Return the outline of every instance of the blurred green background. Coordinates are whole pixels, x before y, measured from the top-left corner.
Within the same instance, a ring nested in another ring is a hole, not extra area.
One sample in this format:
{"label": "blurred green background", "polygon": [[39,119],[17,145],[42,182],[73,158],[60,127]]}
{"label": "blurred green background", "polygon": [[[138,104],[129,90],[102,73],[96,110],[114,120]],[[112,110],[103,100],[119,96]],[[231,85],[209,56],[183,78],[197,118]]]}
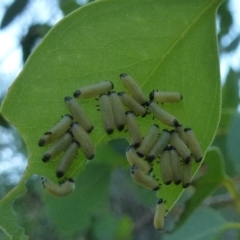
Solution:
{"label": "blurred green background", "polygon": [[[152,224],[156,202],[155,193],[149,192],[133,183],[130,177],[128,165],[125,159],[125,150],[128,144],[124,139],[110,141],[107,147],[98,149],[99,161],[89,165],[84,172],[76,181],[76,191],[70,196],[63,199],[57,199],[45,193],[42,188],[39,176],[34,176],[26,183],[28,192],[16,199],[13,208],[17,212],[19,225],[25,229],[25,233],[32,239],[58,240],[62,239],[85,240],[127,239],[147,240],[164,239],[168,240],[187,239],[240,239],[239,229],[240,211],[239,207],[240,169],[240,150],[239,146],[240,138],[239,91],[240,68],[235,65],[233,60],[238,58],[239,63],[240,33],[234,29],[234,19],[229,6],[231,1],[225,1],[218,11],[216,22],[218,30],[219,53],[221,60],[222,84],[222,112],[220,124],[213,145],[221,148],[224,164],[211,162],[214,156],[210,155],[197,176],[200,180],[187,189],[166,218],[166,226],[164,230],[160,231],[155,230]],[[20,49],[22,56],[20,67],[23,67],[24,63],[33,49],[58,20],[81,6],[83,2],[71,0],[57,0],[48,5],[42,6],[41,1],[36,1],[33,8],[33,0],[2,1],[2,10],[1,33],[5,31],[15,24],[20,31],[16,35],[16,48]],[[27,152],[23,142],[15,129],[6,122],[0,115],[0,181],[0,199],[16,185],[26,165]],[[3,99],[11,82],[16,77],[15,73],[6,76],[3,67],[10,52],[0,57],[0,80],[3,84],[0,93],[0,104]],[[217,171],[217,168],[224,168],[228,177],[220,184],[209,170]],[[30,14],[38,15],[38,8],[45,7],[50,14],[49,18],[43,17],[31,18]],[[205,186],[204,177],[210,179],[206,194],[193,194]],[[0,239],[8,239],[4,233],[0,229]],[[192,209],[188,217],[184,216],[185,209]],[[117,161],[119,167],[113,169]],[[0,37],[4,40],[4,33]]]}

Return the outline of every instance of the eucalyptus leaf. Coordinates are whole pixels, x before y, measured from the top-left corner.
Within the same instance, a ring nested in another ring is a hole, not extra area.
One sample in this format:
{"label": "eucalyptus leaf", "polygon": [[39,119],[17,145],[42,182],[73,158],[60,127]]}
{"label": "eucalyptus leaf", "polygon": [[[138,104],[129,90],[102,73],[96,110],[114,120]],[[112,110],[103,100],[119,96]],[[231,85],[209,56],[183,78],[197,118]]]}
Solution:
{"label": "eucalyptus leaf", "polygon": [[[1,108],[2,115],[17,128],[27,145],[29,156],[28,164],[24,178],[36,174],[43,175],[57,182],[55,172],[58,160],[47,163],[42,163],[41,159],[46,148],[40,148],[37,143],[42,134],[54,125],[67,111],[63,100],[65,96],[70,96],[80,87],[106,80],[111,80],[114,84],[116,91],[124,90],[119,79],[119,74],[126,72],[133,76],[144,91],[146,97],[154,89],[160,89],[164,91],[177,91],[183,95],[182,103],[170,104],[165,104],[163,108],[178,118],[179,122],[185,126],[193,129],[201,145],[203,152],[208,148],[215,134],[219,119],[220,99],[219,65],[216,39],[215,20],[216,10],[222,0],[170,0],[102,0],[84,6],[70,14],[57,24],[46,36],[27,61],[24,68],[10,88]],[[100,113],[96,109],[97,100],[89,99],[80,102],[94,126],[91,137],[96,145],[103,144],[114,138],[128,137],[128,133],[116,132],[110,137],[103,130]],[[156,196],[167,200],[167,206],[169,210],[182,192],[182,186],[163,186]],[[76,178],[85,167],[86,160],[81,152],[66,175]],[[157,123],[163,128],[167,128],[149,115],[144,118],[137,118],[144,136],[151,124]],[[199,168],[200,164],[193,163],[193,173]],[[2,226],[6,225],[1,221]]]}

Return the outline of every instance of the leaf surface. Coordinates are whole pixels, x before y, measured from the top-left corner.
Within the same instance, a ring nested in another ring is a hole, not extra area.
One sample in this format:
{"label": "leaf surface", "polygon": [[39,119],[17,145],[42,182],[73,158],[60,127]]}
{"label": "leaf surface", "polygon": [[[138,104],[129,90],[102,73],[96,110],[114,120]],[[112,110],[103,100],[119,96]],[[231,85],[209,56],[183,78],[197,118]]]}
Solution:
{"label": "leaf surface", "polygon": [[[221,0],[137,0],[104,0],[89,4],[67,16],[52,29],[29,58],[24,68],[9,90],[1,109],[3,116],[16,127],[27,145],[29,156],[28,165],[25,175],[30,176],[34,174],[44,175],[56,181],[55,172],[58,160],[47,163],[42,163],[41,158],[46,148],[40,148],[37,144],[42,134],[54,125],[67,111],[63,101],[65,96],[71,96],[77,88],[109,79],[114,82],[116,91],[124,90],[119,79],[119,74],[126,72],[133,76],[144,91],[146,97],[154,89],[180,92],[183,96],[183,102],[176,104],[166,104],[162,107],[177,117],[180,123],[193,129],[205,153],[214,136],[219,120],[220,96],[219,67],[215,28],[215,14]],[[90,134],[96,146],[109,141],[110,137],[105,134],[102,126],[100,114],[96,109],[97,100],[89,99],[81,102],[84,109],[94,125],[94,131]],[[169,210],[182,192],[182,186],[163,186],[161,190],[157,193],[157,197],[164,197],[167,201],[167,206]],[[81,152],[68,172],[67,176],[77,177],[84,168],[86,161]],[[143,135],[146,133],[151,124],[157,123],[163,128],[167,128],[149,115],[147,117],[138,119]],[[128,137],[127,133],[115,132],[111,138]],[[199,164],[193,163],[193,172],[197,171]]]}

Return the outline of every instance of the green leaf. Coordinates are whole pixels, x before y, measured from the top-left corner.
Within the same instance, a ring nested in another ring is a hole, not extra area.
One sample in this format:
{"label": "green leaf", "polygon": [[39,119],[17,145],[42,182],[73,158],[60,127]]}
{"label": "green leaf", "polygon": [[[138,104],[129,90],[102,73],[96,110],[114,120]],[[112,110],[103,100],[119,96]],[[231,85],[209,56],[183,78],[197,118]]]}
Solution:
{"label": "green leaf", "polygon": [[194,183],[195,191],[193,196],[192,197],[186,204],[185,210],[180,220],[177,224],[175,229],[178,228],[184,224],[204,199],[209,195],[223,182],[226,177],[225,173],[224,160],[221,152],[219,148],[215,147],[211,147],[208,151],[205,158],[204,164],[204,168],[206,168],[207,172],[207,173]]}
{"label": "green leaf", "polygon": [[174,231],[174,233],[165,236],[163,240],[177,240],[181,239],[188,240],[203,240],[210,239],[208,240],[220,239],[218,238],[217,238],[222,231],[222,227],[223,228],[226,221],[217,211],[210,208],[204,208],[202,207],[197,209],[195,213],[186,221],[186,224],[176,231]]}
{"label": "green leaf", "polygon": [[[219,120],[220,96],[219,67],[215,28],[215,12],[222,0],[195,0],[193,5],[193,0],[140,0],[104,0],[89,4],[72,13],[62,20],[48,33],[43,41],[29,58],[23,70],[10,88],[1,108],[3,116],[18,129],[28,148],[29,155],[28,166],[25,173],[29,176],[35,174],[44,175],[56,181],[55,172],[58,160],[47,163],[41,162],[41,157],[46,149],[38,147],[37,143],[42,134],[59,120],[61,115],[68,113],[63,101],[65,96],[69,96],[80,87],[108,79],[113,80],[116,91],[124,90],[118,77],[121,72],[126,72],[132,75],[142,88],[147,96],[152,89],[160,89],[164,91],[176,91],[181,93],[184,97],[182,102],[177,104],[165,104],[163,107],[179,119],[180,123],[187,127],[192,127],[205,153],[214,136]],[[96,111],[96,100],[90,99],[81,102],[87,114],[95,126],[90,136],[96,145],[103,144],[113,138],[128,137],[127,133],[115,133],[109,138],[102,128],[100,113]],[[157,195],[167,200],[167,206],[169,210],[182,192],[182,186],[163,186]],[[76,177],[85,167],[86,160],[81,152],[78,157],[68,171],[67,176]],[[149,115],[138,120],[144,135],[152,123],[156,123]],[[193,174],[200,165],[193,163]],[[167,128],[163,124],[159,123],[160,127]]]}

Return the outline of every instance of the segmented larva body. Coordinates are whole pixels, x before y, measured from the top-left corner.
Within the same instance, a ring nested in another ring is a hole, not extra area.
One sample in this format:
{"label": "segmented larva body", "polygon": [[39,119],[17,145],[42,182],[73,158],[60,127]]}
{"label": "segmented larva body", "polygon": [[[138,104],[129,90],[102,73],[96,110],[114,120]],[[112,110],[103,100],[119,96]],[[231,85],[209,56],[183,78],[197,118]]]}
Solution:
{"label": "segmented larva body", "polygon": [[160,189],[160,187],[156,180],[155,181],[152,177],[147,175],[140,171],[136,165],[132,165],[131,170],[131,176],[134,181],[140,185],[148,189],[156,191]]}
{"label": "segmented larva body", "polygon": [[191,161],[187,164],[183,163],[182,166],[182,184],[183,188],[187,188],[191,183],[191,179],[192,175],[191,173],[192,167],[192,161]]}
{"label": "segmented larva body", "polygon": [[163,199],[159,199],[157,204],[154,218],[154,227],[158,230],[159,230],[163,229],[164,225],[164,222],[166,211],[165,205]]}
{"label": "segmented larva body", "polygon": [[64,153],[58,165],[56,173],[56,176],[59,178],[63,177],[69,168],[77,154],[78,150],[80,146],[80,144],[76,141],[74,140],[69,146]]}
{"label": "segmented larva body", "polygon": [[73,95],[76,98],[83,98],[81,99],[95,97],[101,95],[106,93],[115,87],[111,81],[105,81],[103,82],[102,82],[95,84],[83,87],[75,91]]}
{"label": "segmented larva body", "polygon": [[200,162],[202,160],[203,156],[201,148],[199,143],[194,133],[191,128],[185,128],[184,130],[187,136],[188,141],[188,145],[193,156],[196,162]]}
{"label": "segmented larva body", "polygon": [[162,152],[167,146],[170,140],[170,132],[166,129],[164,129],[162,133],[158,138],[158,139],[146,157],[148,161],[152,161],[162,153]]}
{"label": "segmented larva body", "polygon": [[136,148],[140,146],[142,139],[142,135],[138,124],[136,118],[133,113],[132,111],[127,111],[126,114],[126,121],[127,127],[130,137],[130,141],[131,145],[132,145]]}
{"label": "segmented larva body", "polygon": [[69,178],[64,182],[60,184],[57,184],[53,182],[48,179],[41,177],[43,188],[50,194],[57,197],[63,197],[67,196],[73,192],[75,188],[75,181],[74,183],[73,179]]}
{"label": "segmented larva body", "polygon": [[152,168],[150,164],[149,163],[138,156],[134,147],[133,146],[129,146],[127,150],[126,151],[126,157],[128,161],[130,164],[131,165],[136,165],[140,171],[142,171],[144,173],[148,173],[152,171]]}
{"label": "segmented larva body", "polygon": [[89,133],[93,130],[93,126],[92,124],[86,115],[84,111],[80,105],[74,98],[68,96],[64,98],[65,103],[73,117],[85,131]]}
{"label": "segmented larva body", "polygon": [[38,145],[41,147],[51,143],[62,136],[65,132],[66,133],[70,126],[72,122],[73,117],[67,114],[64,116],[63,116],[61,120],[48,131],[44,133],[44,134],[40,140],[39,141]]}
{"label": "segmented larva body", "polygon": [[167,103],[171,103],[180,102],[182,99],[183,98],[181,94],[177,92],[170,92],[156,91],[152,91],[149,96],[150,100],[156,102]]}
{"label": "segmented larva body", "polygon": [[141,88],[133,78],[129,75],[125,73],[121,73],[123,74],[120,74],[120,78],[123,83],[127,89],[128,89],[130,93],[137,102],[141,104],[145,104],[147,101]]}
{"label": "segmented larva body", "polygon": [[177,152],[175,148],[171,146],[170,149],[170,160],[172,172],[172,177],[173,181],[175,184],[176,185],[180,184],[182,179],[182,168],[178,153]]}
{"label": "segmented larva body", "polygon": [[153,102],[149,102],[148,104],[148,108],[151,113],[152,113],[154,117],[161,121],[163,123],[169,126],[176,127],[180,124],[179,123],[177,119],[172,115],[160,107],[157,103]]}
{"label": "segmented larva body", "polygon": [[103,126],[107,134],[112,134],[114,130],[115,126],[115,122],[114,115],[110,98],[107,94],[104,94],[99,97],[99,104],[102,120]]}
{"label": "segmented larva body", "polygon": [[145,117],[147,113],[147,110],[139,103],[129,95],[127,93],[123,92],[119,92],[118,94],[123,104],[135,114],[139,116]]}
{"label": "segmented larva body", "polygon": [[184,142],[187,147],[188,147],[188,138],[185,131],[184,130],[183,126],[181,125],[180,125],[175,128],[175,129],[179,136],[182,141]]}
{"label": "segmented larva body", "polygon": [[43,162],[46,162],[53,159],[59,155],[62,152],[71,144],[72,140],[72,134],[71,132],[67,132],[48,149],[44,154],[42,158]]}
{"label": "segmented larva body", "polygon": [[137,153],[139,157],[142,157],[148,155],[149,152],[152,148],[156,142],[158,138],[159,132],[159,126],[157,124],[153,124],[149,129],[146,135],[142,141],[138,149],[137,148]]}
{"label": "segmented larva body", "polygon": [[165,148],[161,155],[160,160],[160,166],[161,174],[163,182],[167,185],[171,184],[173,177],[171,163],[171,161],[170,150],[168,146],[167,148]]}
{"label": "segmented larva body", "polygon": [[174,130],[172,130],[171,133],[170,138],[170,142],[173,147],[177,150],[178,154],[182,157],[183,161],[187,164],[191,159],[191,155],[189,150],[185,143],[180,139],[178,133]]}
{"label": "segmented larva body", "polygon": [[86,133],[84,129],[77,123],[73,123],[71,126],[71,129],[74,137],[79,143],[80,144],[84,154],[88,160],[90,160],[94,158],[95,154],[95,148],[93,143],[88,133]]}
{"label": "segmented larva body", "polygon": [[126,124],[126,117],[124,107],[120,98],[116,92],[110,92],[109,97],[110,95],[110,99],[112,106],[112,108],[114,116],[116,126],[119,131],[122,131],[124,128]]}

